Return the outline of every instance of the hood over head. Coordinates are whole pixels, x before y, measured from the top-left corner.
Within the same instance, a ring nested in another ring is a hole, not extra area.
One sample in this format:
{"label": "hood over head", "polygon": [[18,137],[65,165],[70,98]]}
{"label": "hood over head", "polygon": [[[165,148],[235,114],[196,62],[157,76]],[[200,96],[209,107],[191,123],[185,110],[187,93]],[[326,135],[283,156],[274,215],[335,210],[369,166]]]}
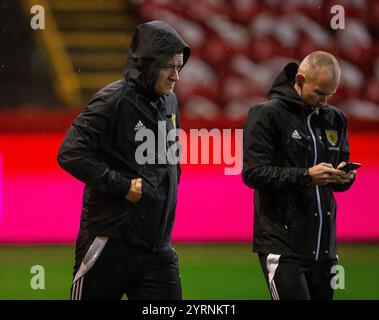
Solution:
{"label": "hood over head", "polygon": [[138,84],[151,95],[155,95],[154,86],[160,69],[176,54],[183,52],[183,66],[187,61],[191,53],[191,51],[189,47],[175,30],[175,29],[163,21],[156,20],[138,25],[133,35],[126,64],[124,70],[124,77],[126,81],[131,81]]}
{"label": "hood over head", "polygon": [[306,114],[312,111],[314,108],[307,104],[299,95],[296,91],[294,87],[295,77],[298,71],[299,65],[293,62],[286,65],[274,80],[268,94],[269,99],[279,99],[283,101],[295,111],[300,112],[304,111]]}

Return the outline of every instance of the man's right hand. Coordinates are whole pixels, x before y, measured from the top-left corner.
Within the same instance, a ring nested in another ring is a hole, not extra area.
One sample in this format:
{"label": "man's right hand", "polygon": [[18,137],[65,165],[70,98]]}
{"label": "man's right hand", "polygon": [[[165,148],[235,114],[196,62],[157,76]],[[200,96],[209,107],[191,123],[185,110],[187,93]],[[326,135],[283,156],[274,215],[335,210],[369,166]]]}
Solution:
{"label": "man's right hand", "polygon": [[332,164],[322,162],[322,163],[319,164],[310,168],[309,169],[309,174],[312,179],[312,184],[317,185],[323,186],[329,183],[335,183],[336,177],[336,176],[340,176],[343,177],[346,175],[343,171],[339,170],[333,168]]}
{"label": "man's right hand", "polygon": [[126,195],[126,199],[131,202],[134,203],[138,202],[140,200],[142,193],[142,179],[140,178],[135,178],[137,179],[132,179],[131,182],[130,188],[128,194]]}

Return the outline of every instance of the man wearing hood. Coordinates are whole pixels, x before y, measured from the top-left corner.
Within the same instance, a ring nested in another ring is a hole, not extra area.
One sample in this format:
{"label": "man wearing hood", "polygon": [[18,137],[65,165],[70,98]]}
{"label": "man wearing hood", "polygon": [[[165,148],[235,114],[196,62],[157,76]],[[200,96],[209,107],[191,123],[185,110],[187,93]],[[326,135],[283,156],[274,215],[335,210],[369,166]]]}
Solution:
{"label": "man wearing hood", "polygon": [[[174,29],[162,21],[153,21],[137,26],[131,42],[123,79],[107,85],[93,96],[83,112],[78,116],[69,129],[59,150],[58,161],[62,168],[85,184],[80,229],[76,243],[76,255],[71,293],[71,299],[121,299],[125,293],[129,299],[181,299],[182,295],[177,255],[170,242],[174,221],[180,172],[179,164],[161,160],[162,156],[154,145],[146,152],[153,156],[142,164],[136,152],[143,142],[135,137],[140,130],[152,132],[156,141],[161,141],[160,135],[165,138],[167,133],[179,127],[179,115],[178,102],[173,90],[180,71],[190,56],[190,49]],[[166,150],[179,140],[174,141],[164,140]]]}
{"label": "man wearing hood", "polygon": [[346,191],[354,181],[355,172],[346,173],[338,169],[349,160],[349,150],[346,117],[339,109],[326,103],[336,91],[340,80],[340,69],[336,58],[330,54],[322,51],[316,51],[307,56],[299,65],[290,62],[276,78],[269,92],[269,101],[251,108],[244,127],[243,162],[243,180],[246,185],[254,189],[254,228],[253,251],[257,252],[270,292],[272,299],[332,299],[333,295],[331,267],[337,263],[336,246],[336,202],[333,195],[333,191]]}

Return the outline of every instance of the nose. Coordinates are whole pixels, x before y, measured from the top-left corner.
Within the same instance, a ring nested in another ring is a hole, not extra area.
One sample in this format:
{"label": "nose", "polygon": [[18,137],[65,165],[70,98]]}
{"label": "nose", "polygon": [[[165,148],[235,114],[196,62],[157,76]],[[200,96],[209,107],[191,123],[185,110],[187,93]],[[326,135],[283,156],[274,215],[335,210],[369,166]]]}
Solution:
{"label": "nose", "polygon": [[329,96],[326,96],[324,97],[319,100],[319,104],[324,107],[326,106],[329,99]]}
{"label": "nose", "polygon": [[179,79],[179,71],[176,69],[174,69],[170,74],[170,80],[173,81],[178,81]]}

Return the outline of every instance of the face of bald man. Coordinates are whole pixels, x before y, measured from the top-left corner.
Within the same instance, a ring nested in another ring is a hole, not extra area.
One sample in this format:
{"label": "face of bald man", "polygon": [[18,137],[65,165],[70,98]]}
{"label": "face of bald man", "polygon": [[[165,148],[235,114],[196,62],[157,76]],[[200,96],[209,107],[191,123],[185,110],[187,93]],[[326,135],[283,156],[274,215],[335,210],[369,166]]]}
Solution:
{"label": "face of bald man", "polygon": [[339,83],[339,79],[336,79],[331,76],[331,72],[326,68],[322,68],[319,72],[317,76],[312,79],[307,79],[303,75],[299,74],[296,75],[296,82],[300,89],[300,95],[306,103],[314,107],[322,108],[327,106],[329,100],[336,91],[338,87]]}

